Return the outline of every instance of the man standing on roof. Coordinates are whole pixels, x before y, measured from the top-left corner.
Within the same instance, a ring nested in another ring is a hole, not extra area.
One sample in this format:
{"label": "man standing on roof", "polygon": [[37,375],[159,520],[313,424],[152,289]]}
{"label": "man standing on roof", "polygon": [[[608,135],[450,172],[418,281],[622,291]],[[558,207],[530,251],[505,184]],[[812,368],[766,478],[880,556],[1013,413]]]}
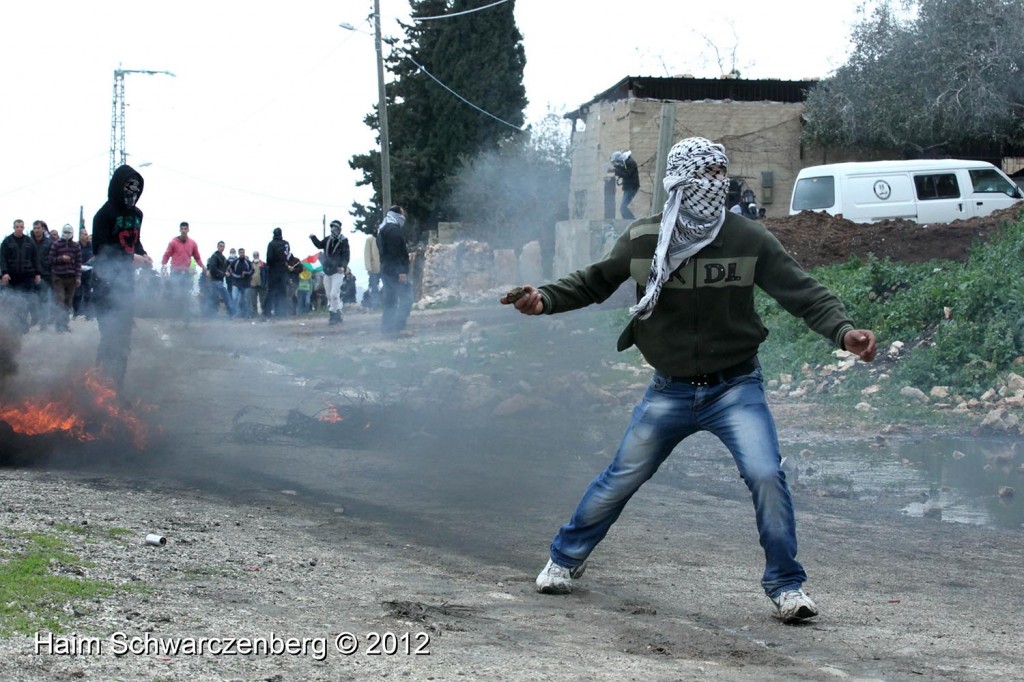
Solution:
{"label": "man standing on roof", "polygon": [[630,151],[615,151],[611,157],[611,170],[615,174],[617,181],[622,187],[623,193],[620,208],[620,214],[623,219],[631,220],[636,219],[629,207],[640,187],[638,166],[632,157]]}

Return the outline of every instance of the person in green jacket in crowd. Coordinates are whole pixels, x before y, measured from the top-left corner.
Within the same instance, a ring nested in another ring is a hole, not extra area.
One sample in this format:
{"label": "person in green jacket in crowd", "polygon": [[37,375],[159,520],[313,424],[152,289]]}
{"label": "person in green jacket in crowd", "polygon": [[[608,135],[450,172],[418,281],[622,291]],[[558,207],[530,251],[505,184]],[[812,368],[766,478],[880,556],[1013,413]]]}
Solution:
{"label": "person in green jacket in crowd", "polygon": [[755,311],[754,286],[761,288],[813,330],[867,362],[876,355],[876,335],[851,323],[841,302],[830,291],[807,274],[763,225],[725,210],[728,159],[723,146],[695,136],[681,141],[670,150],[664,184],[668,196],[663,213],[633,222],[603,260],[538,289],[528,285],[500,300],[527,315],[562,313],[606,300],[626,280],[635,280],[637,298],[629,323],[617,342],[620,351],[635,345],[655,371],[649,386],[636,408],[612,462],[587,488],[570,520],[559,529],[550,546],[550,558],[535,582],[540,593],[566,594],[583,574],[587,558],[610,529],[633,494],[647,481],[681,441],[699,431],[710,431],[727,446],[752,497],[759,538],[767,560],[761,584],[783,622],[797,622],[818,615],[817,605],[801,588],[808,577],[797,558],[796,522],[790,491],[782,467],[775,424],[767,404],[757,352],[769,332]]}

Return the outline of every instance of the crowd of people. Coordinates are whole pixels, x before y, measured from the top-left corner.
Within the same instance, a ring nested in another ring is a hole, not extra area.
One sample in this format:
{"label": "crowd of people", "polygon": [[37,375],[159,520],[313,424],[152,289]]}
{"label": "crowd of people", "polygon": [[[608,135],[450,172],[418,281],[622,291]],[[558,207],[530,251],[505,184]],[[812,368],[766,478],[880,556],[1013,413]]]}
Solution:
{"label": "crowd of people", "polygon": [[[219,241],[214,252],[204,260],[195,241],[189,236],[190,224],[181,222],[178,236],[169,241],[161,260],[160,278],[153,284],[170,304],[175,316],[189,320],[196,316],[209,317],[223,316],[244,319],[271,319],[329,310],[328,324],[333,325],[342,322],[342,306],[357,303],[356,278],[349,267],[349,242],[341,233],[341,222],[336,220],[331,223],[331,234],[324,241],[310,234],[312,243],[322,250],[316,264],[304,262],[294,255],[280,228],[275,228],[266,250],[266,261],[255,250],[250,257],[244,248],[226,248],[226,242]],[[372,307],[376,292],[370,287],[365,300],[366,307]]]}
{"label": "crowd of people", "polygon": [[34,220],[30,233],[26,233],[24,220],[15,219],[12,232],[0,242],[0,279],[3,297],[9,305],[8,317],[21,332],[26,332],[34,325],[45,327],[51,325],[59,332],[69,332],[69,321],[72,316],[85,316],[91,320],[90,301],[93,252],[90,234],[84,227],[80,229],[78,242],[74,240],[74,227],[65,223],[60,233],[50,229],[44,220]]}
{"label": "crowd of people", "polygon": [[[356,304],[356,278],[349,267],[350,248],[339,220],[331,221],[330,235],[322,239],[311,233],[310,239],[319,256],[302,261],[294,254],[280,227],[274,228],[264,261],[256,251],[249,257],[243,247],[228,250],[222,240],[205,262],[185,220],[179,224],[179,235],[168,242],[158,269],[140,241],[143,213],[137,204],[145,186],[141,173],[124,164],[116,169],[109,180],[107,199],[94,216],[91,235],[82,223],[77,242],[71,224],[65,224],[60,233],[49,228],[44,220],[36,220],[29,235],[22,219],[13,220],[12,233],[0,241],[0,322],[16,333],[28,333],[33,326],[69,333],[73,317],[96,318],[100,335],[96,366],[115,389],[121,392],[130,354],[132,332],[139,298],[162,315],[190,321],[197,312],[203,317],[257,318],[268,321],[328,309],[328,325],[340,325],[345,304]],[[412,303],[412,287],[408,277],[410,260],[402,229],[406,214],[400,206],[392,206],[379,229],[367,240],[365,258],[370,280],[362,305],[382,309],[381,333],[402,336]]]}
{"label": "crowd of people", "polygon": [[[334,220],[328,238],[321,240],[311,233],[310,240],[322,252],[317,264],[304,263],[293,254],[279,227],[274,230],[263,261],[258,250],[249,255],[244,248],[229,248],[221,240],[210,255],[204,259],[186,221],[179,224],[179,235],[168,242],[158,269],[139,269],[145,295],[159,298],[166,316],[188,320],[224,316],[243,319],[269,319],[328,311],[328,325],[341,324],[344,305],[357,305],[357,280],[349,266],[350,254],[348,241],[341,233],[342,223]],[[14,220],[12,232],[0,244],[1,295],[18,329],[24,334],[34,327],[70,332],[69,321],[75,318],[93,319],[93,250],[91,234],[83,225],[74,239],[75,228],[66,223],[60,231],[50,230],[45,220],[36,220],[27,232],[24,220]],[[372,309],[381,309],[380,262],[375,238],[367,239],[366,258],[369,280],[360,305]]]}

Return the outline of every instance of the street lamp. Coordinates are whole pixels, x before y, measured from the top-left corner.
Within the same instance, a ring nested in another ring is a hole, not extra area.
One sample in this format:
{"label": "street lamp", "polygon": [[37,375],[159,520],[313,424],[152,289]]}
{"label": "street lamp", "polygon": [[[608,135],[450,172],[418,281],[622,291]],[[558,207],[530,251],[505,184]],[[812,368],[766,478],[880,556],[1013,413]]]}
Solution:
{"label": "street lamp", "polygon": [[[378,92],[378,114],[381,152],[381,184],[382,214],[386,214],[391,205],[391,176],[387,110],[386,105],[386,94],[384,78],[384,66],[382,52],[382,43],[380,21],[380,5],[379,0],[374,0],[374,32],[377,68]],[[340,26],[348,30],[357,30],[350,24],[341,22]]]}

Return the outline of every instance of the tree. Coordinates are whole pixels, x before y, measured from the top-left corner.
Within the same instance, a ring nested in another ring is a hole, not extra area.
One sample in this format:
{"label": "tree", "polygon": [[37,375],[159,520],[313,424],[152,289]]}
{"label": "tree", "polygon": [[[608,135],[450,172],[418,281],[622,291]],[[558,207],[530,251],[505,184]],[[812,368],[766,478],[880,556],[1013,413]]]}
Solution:
{"label": "tree", "polygon": [[[510,138],[521,134],[526,97],[522,80],[525,58],[522,37],[514,22],[514,0],[493,7],[453,16],[488,4],[480,0],[411,0],[411,23],[401,25],[407,34],[404,40],[388,40],[391,50],[386,62],[392,77],[387,93],[393,200],[406,208],[412,221],[424,229],[434,229],[438,221],[458,218],[458,213],[450,200],[451,179],[459,172],[462,161],[487,150],[494,150]],[[369,185],[375,189],[370,205],[353,204],[352,215],[356,217],[357,229],[367,231],[382,216],[379,191],[381,174],[379,150],[353,156],[349,165],[363,175],[359,185]],[[375,111],[365,118],[366,125],[379,132],[379,120]],[[417,21],[422,18],[453,14],[450,18]]]}
{"label": "tree", "polygon": [[910,155],[919,155],[937,147],[954,148],[980,145],[1024,144],[1024,30],[1024,3],[1019,0],[903,0],[894,6],[893,0],[882,0],[853,28],[851,57],[832,78],[822,81],[807,94],[805,141],[825,147],[856,147],[883,150],[900,150]]}
{"label": "tree", "polygon": [[[485,238],[494,247],[515,248],[535,239],[544,246],[553,247],[553,228],[556,221],[568,219],[568,204],[570,165],[567,135],[561,117],[550,111],[539,123],[531,127],[527,134],[512,139],[495,149],[489,149],[463,163],[452,184],[452,202],[459,207],[460,218],[473,226],[475,234]],[[544,253],[550,253],[552,248],[545,248]]]}

